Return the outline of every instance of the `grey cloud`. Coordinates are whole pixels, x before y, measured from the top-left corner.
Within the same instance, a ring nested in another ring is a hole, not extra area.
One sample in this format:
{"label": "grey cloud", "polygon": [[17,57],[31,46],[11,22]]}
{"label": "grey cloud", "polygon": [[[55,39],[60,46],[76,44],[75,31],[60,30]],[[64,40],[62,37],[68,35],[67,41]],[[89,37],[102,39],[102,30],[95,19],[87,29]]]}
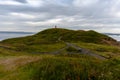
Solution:
{"label": "grey cloud", "polygon": [[[113,27],[119,29],[120,17],[120,12],[118,3],[120,3],[120,0],[97,0],[97,2],[91,5],[82,6],[79,2],[79,4],[80,6],[76,6],[73,2],[77,0],[52,0],[54,1],[48,0],[40,0],[43,1],[43,5],[41,6],[37,6],[35,7],[28,4],[26,0],[13,0],[22,3],[22,5],[6,5],[0,4],[0,23],[7,22],[11,22],[15,23],[10,26],[16,26],[15,31],[16,29],[20,30],[27,31],[32,31],[32,30],[36,31],[47,28],[51,26],[53,26],[57,24],[62,27],[64,27],[74,29],[93,29],[99,31],[100,27],[102,30],[102,28],[113,29]],[[15,13],[22,14],[21,16],[11,16],[11,13]],[[35,16],[35,18],[27,18],[23,17],[26,15],[30,16]],[[1,26],[8,26],[8,28],[10,28],[9,24],[7,25],[2,24]],[[80,0],[83,1],[91,1],[92,3],[92,0]],[[116,15],[117,11],[119,13]],[[27,23],[32,23],[30,24],[25,24]],[[14,31],[14,28],[12,28],[13,29]],[[34,25],[31,25],[32,24]]]}
{"label": "grey cloud", "polygon": [[25,0],[14,0],[22,3],[27,3],[27,1]]}

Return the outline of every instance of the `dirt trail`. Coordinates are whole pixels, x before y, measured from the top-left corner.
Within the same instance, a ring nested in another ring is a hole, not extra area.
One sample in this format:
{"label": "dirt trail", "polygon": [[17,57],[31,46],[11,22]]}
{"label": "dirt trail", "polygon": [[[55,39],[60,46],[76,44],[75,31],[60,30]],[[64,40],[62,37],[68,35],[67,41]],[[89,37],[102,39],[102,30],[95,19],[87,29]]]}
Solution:
{"label": "dirt trail", "polygon": [[26,64],[40,60],[42,58],[35,56],[11,56],[13,57],[7,56],[9,57],[0,58],[0,66],[2,66],[6,69],[4,70],[12,70],[17,68],[18,67],[22,66]]}
{"label": "dirt trail", "polygon": [[67,46],[68,45],[70,47],[72,47],[76,49],[77,51],[78,49],[78,53],[89,55],[100,59],[107,59],[104,57],[94,53],[91,51],[87,49],[82,48],[76,45],[71,43],[65,42]]}
{"label": "dirt trail", "polygon": [[[63,42],[67,45],[66,46],[58,50],[50,52],[32,52],[30,53],[39,54],[58,54],[65,50],[66,49],[70,47],[72,47],[76,49],[77,50],[79,51],[77,53],[89,55],[100,59],[107,59],[103,56],[99,56],[101,55],[96,54],[91,51],[87,49],[82,48],[74,44],[67,42]],[[15,50],[5,46],[1,46],[0,44],[0,48],[3,48],[8,50],[17,51]]]}

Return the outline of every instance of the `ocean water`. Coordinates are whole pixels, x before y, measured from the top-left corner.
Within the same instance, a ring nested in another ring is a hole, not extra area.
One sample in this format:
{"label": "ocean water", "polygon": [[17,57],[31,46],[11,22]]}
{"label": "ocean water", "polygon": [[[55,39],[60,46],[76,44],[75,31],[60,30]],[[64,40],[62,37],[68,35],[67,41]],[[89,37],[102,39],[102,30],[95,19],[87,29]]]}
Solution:
{"label": "ocean water", "polygon": [[118,41],[120,41],[120,34],[113,34],[111,35],[109,34],[107,35],[113,38]]}
{"label": "ocean water", "polygon": [[22,37],[32,35],[36,33],[28,32],[0,32],[0,41],[11,38]]}
{"label": "ocean water", "polygon": [[[28,32],[0,32],[0,41],[11,38],[22,37],[32,35],[36,33]],[[120,41],[120,34],[107,34],[109,33],[105,34],[117,40],[118,41]]]}

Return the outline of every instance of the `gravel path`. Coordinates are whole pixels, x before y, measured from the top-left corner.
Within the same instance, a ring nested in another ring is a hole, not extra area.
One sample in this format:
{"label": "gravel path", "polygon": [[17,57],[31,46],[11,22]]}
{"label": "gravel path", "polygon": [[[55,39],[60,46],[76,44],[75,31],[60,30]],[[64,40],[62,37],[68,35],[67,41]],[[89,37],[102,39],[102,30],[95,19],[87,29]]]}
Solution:
{"label": "gravel path", "polygon": [[[104,57],[94,53],[91,51],[87,49],[82,48],[74,44],[68,42],[64,42],[66,45],[66,47],[64,47],[58,50],[51,52],[32,52],[30,53],[39,54],[58,54],[65,50],[66,49],[70,47],[72,47],[76,49],[77,51],[77,53],[89,55],[100,59],[107,59]],[[0,46],[0,48],[4,48],[4,49],[16,51],[16,50],[10,48],[5,46]]]}
{"label": "gravel path", "polygon": [[65,42],[67,46],[68,44],[68,47],[72,47],[76,49],[77,51],[78,49],[78,53],[89,55],[100,59],[107,59],[104,57],[94,53],[87,49],[82,48],[78,46],[71,43],[66,42]]}

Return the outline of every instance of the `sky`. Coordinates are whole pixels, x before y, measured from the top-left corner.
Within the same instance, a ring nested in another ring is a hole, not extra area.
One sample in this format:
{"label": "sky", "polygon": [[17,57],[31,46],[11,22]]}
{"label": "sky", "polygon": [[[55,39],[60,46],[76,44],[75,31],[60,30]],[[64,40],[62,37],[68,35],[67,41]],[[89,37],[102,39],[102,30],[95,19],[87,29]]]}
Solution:
{"label": "sky", "polygon": [[82,29],[83,30],[94,30],[99,32],[110,33],[120,33],[120,0],[0,0],[0,31],[15,31],[34,32],[38,32],[45,29],[49,28],[53,28],[56,24],[59,28],[65,28],[78,30]]}

